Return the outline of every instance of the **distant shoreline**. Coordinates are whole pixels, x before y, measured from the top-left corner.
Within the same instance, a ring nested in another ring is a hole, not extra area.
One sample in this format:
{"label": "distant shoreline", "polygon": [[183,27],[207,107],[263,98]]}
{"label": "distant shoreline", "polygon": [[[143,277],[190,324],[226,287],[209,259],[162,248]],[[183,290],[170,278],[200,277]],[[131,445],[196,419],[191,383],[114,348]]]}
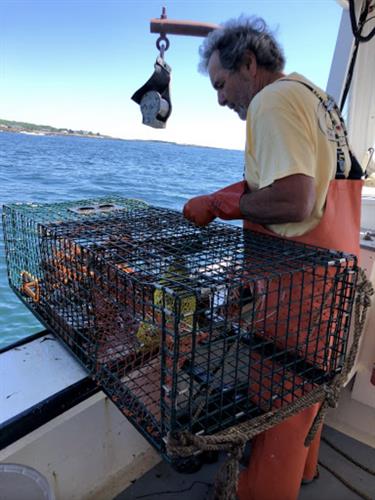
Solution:
{"label": "distant shoreline", "polygon": [[99,133],[95,133],[87,131],[77,131],[69,129],[56,129],[52,127],[35,126],[32,124],[27,124],[16,122],[7,122],[4,120],[0,120],[0,132],[19,133],[27,135],[48,136],[74,136],[92,138],[98,138],[102,139],[107,138],[111,138],[110,136],[106,136]]}
{"label": "distant shoreline", "polygon": [[109,139],[119,141],[129,141],[148,142],[168,144],[179,146],[189,146],[198,148],[219,149],[223,149],[235,151],[240,151],[235,149],[193,144],[180,143],[155,139],[135,139],[121,138],[81,130],[78,131],[65,128],[57,128],[45,125],[38,125],[25,122],[20,122],[0,119],[0,132],[19,133],[27,135],[42,136],[52,136],[75,137],[93,138],[100,139]]}
{"label": "distant shoreline", "polygon": [[82,137],[102,139],[113,139],[109,136],[104,136],[99,134],[95,135],[75,133],[52,132],[29,131],[20,130],[16,129],[3,129],[0,125],[0,133],[3,132],[23,134],[27,135],[42,136],[69,136]]}

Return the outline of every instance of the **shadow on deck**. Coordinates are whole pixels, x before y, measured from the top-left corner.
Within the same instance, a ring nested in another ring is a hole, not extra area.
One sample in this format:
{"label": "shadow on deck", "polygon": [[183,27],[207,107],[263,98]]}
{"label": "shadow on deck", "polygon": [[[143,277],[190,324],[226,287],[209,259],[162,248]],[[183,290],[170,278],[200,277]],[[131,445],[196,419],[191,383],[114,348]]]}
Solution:
{"label": "shadow on deck", "polygon": [[[375,500],[375,473],[367,472],[334,449],[324,440],[326,439],[345,454],[366,468],[375,470],[375,449],[357,441],[325,425],[320,454],[320,477],[311,484],[302,486],[298,500],[357,500],[361,498],[369,500]],[[212,486],[219,463],[203,466],[201,470],[194,474],[182,474],[175,472],[166,462],[161,462],[117,496],[113,500],[209,500]],[[335,475],[339,475],[349,486],[344,485]],[[284,500],[275,495],[271,500]]]}

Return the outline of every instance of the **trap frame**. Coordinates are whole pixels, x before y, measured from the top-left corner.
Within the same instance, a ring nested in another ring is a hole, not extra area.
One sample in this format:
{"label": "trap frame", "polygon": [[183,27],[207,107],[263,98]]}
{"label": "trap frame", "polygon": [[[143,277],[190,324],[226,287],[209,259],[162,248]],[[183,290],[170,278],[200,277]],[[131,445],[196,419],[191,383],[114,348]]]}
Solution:
{"label": "trap frame", "polygon": [[318,385],[325,383],[341,370],[345,357],[358,268],[356,258],[351,255],[301,244],[219,223],[198,229],[173,210],[147,206],[141,202],[119,198],[47,205],[12,205],[4,207],[3,216],[9,279],[11,287],[41,321],[58,335],[97,381],[115,404],[155,447],[165,455],[165,440],[169,432],[179,430],[209,434],[295,401]]}

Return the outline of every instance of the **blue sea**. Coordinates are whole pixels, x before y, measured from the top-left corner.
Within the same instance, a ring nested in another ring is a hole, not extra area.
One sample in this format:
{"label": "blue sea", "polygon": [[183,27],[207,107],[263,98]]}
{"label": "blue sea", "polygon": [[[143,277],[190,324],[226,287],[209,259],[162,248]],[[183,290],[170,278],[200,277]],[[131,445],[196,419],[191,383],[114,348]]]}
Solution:
{"label": "blue sea", "polygon": [[[153,205],[181,210],[185,202],[193,196],[214,191],[226,185],[242,179],[243,169],[243,153],[238,151],[183,145],[153,141],[137,141],[76,137],[28,135],[2,132],[0,136],[0,204],[19,202],[51,202],[82,199],[117,194],[125,197],[141,199]],[[43,328],[9,288],[6,270],[2,229],[0,231],[0,348],[39,331]]]}

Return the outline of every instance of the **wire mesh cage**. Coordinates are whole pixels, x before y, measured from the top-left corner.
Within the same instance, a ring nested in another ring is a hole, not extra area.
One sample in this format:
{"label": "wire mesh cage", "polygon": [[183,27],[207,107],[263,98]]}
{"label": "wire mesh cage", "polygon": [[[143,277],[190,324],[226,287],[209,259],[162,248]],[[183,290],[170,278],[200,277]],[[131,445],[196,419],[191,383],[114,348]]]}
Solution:
{"label": "wire mesh cage", "polygon": [[[72,223],[78,224],[88,220],[102,221],[112,216],[114,212],[147,206],[143,201],[112,196],[95,199],[47,204],[35,203],[17,203],[3,207],[3,225],[9,282],[13,289],[44,325],[55,331],[69,346],[86,367],[90,367],[91,361],[88,351],[90,345],[84,337],[91,323],[89,293],[84,287],[88,278],[78,269],[74,271],[74,263],[79,261],[70,262],[70,252],[58,243],[51,248],[51,254],[47,256],[45,232],[49,226]],[[76,280],[72,279],[75,273]]]}
{"label": "wire mesh cage", "polygon": [[206,228],[197,228],[175,211],[145,206],[138,202],[118,199],[111,201],[115,208],[82,213],[70,204],[37,206],[14,205],[4,208],[4,225],[10,285],[36,315],[63,340],[89,370],[112,400],[156,448],[163,452],[165,439],[170,431],[186,429],[194,433],[214,433],[236,423],[290,403],[333,377],[343,367],[358,269],[355,256],[305,245],[219,223],[212,224]]}

